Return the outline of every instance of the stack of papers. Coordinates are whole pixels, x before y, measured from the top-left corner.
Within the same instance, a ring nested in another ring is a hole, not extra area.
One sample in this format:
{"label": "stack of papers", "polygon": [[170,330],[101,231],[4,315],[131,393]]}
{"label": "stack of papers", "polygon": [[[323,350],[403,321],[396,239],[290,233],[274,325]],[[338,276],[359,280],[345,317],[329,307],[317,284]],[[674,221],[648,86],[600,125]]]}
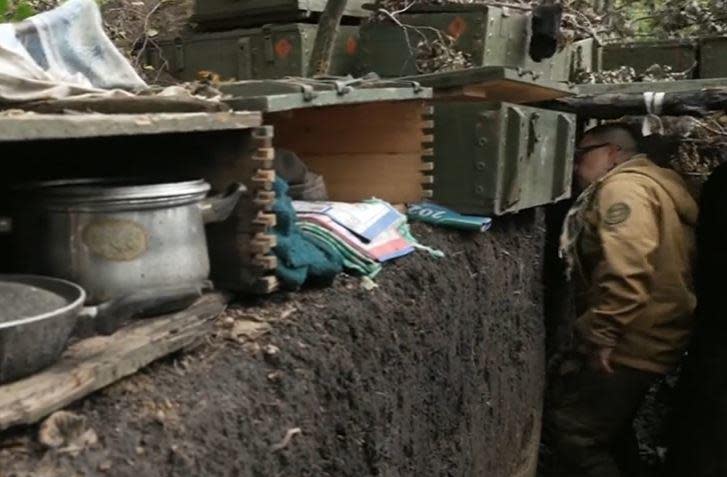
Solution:
{"label": "stack of papers", "polygon": [[347,203],[294,201],[293,204],[304,232],[314,234],[324,231],[341,241],[343,246],[360,256],[379,262],[385,262],[412,253],[415,247],[399,232],[399,227],[406,222],[406,217],[386,202],[378,201],[351,204]]}

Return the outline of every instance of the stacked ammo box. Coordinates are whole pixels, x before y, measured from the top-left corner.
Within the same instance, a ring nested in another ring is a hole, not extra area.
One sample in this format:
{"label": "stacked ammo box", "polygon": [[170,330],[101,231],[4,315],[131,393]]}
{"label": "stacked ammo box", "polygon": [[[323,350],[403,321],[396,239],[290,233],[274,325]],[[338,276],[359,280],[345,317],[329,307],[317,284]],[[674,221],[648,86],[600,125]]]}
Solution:
{"label": "stacked ammo box", "polygon": [[[500,215],[555,202],[571,195],[572,160],[576,130],[575,115],[515,104],[528,100],[514,92],[493,101],[485,88],[481,96],[465,97],[440,96],[434,103],[434,200],[461,213],[484,215]],[[531,60],[529,52],[532,16],[528,10],[473,3],[442,3],[436,4],[415,4],[397,16],[398,23],[383,18],[361,25],[361,69],[375,72],[384,77],[405,77],[434,88],[436,99],[438,89],[446,89],[456,75],[473,79],[491,74],[501,75],[502,82],[511,84],[527,76],[531,88],[536,91],[540,85],[566,85],[578,70],[592,71],[597,50],[592,39],[573,43],[560,50],[551,58],[538,62]],[[475,70],[420,76],[429,72],[419,70],[416,45],[424,41],[436,41],[443,36],[451,38],[455,49],[464,55]]]}
{"label": "stacked ammo box", "polygon": [[417,69],[417,44],[435,41],[445,36],[453,41],[451,46],[465,56],[473,67],[488,66],[499,66],[530,71],[539,78],[556,81],[568,81],[576,68],[590,69],[595,51],[593,40],[583,40],[567,46],[548,59],[541,62],[534,62],[528,55],[531,30],[531,16],[529,11],[514,8],[493,6],[482,3],[452,3],[442,2],[436,5],[414,4],[403,13],[396,16],[399,25],[383,17],[380,21],[368,22],[361,27],[361,70],[374,71],[384,77],[410,76],[419,73],[426,73]]}
{"label": "stacked ammo box", "polygon": [[598,59],[603,70],[611,70],[625,66],[633,68],[636,74],[643,76],[652,65],[668,67],[675,73],[683,73],[684,79],[714,79],[727,77],[727,36],[705,36],[707,37],[693,38],[623,42],[605,44],[598,53]]}
{"label": "stacked ammo box", "polygon": [[[195,0],[194,29],[173,37],[164,38],[156,42],[158,47],[147,49],[147,63],[158,70],[165,70],[179,80],[191,81],[211,74],[225,81],[307,76],[308,62],[317,32],[317,21],[326,4],[326,0]],[[334,52],[331,75],[345,75],[353,72],[356,66],[359,50],[358,24],[361,18],[369,14],[362,9],[363,0],[349,0]]]}

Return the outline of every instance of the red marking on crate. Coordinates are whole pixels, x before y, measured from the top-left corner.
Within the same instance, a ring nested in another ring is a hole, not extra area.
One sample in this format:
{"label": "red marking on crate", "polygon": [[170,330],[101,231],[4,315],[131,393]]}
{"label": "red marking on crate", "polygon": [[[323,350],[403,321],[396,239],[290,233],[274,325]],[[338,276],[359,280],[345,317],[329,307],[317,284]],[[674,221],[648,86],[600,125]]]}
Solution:
{"label": "red marking on crate", "polygon": [[462,17],[458,16],[448,25],[448,33],[456,40],[464,33],[467,31],[468,26],[466,21]]}
{"label": "red marking on crate", "polygon": [[276,42],[274,49],[275,49],[276,56],[280,59],[285,59],[289,56],[293,49],[293,45],[286,37]]}

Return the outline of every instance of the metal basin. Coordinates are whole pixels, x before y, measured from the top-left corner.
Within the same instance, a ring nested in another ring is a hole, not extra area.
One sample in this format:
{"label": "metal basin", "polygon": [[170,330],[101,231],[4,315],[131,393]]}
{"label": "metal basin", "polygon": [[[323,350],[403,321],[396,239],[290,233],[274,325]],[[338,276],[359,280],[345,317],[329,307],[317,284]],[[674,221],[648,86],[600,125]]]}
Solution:
{"label": "metal basin", "polygon": [[[0,294],[5,313],[0,324],[0,383],[9,382],[34,373],[54,363],[64,351],[81,314],[86,295],[83,289],[76,284],[63,280],[38,276],[24,275],[0,275]],[[34,314],[29,305],[29,299],[34,293],[36,297],[39,293],[47,298],[43,300],[37,300],[40,313]],[[7,319],[12,314],[12,310],[23,310],[17,315],[26,315]],[[62,306],[49,310],[44,305],[56,306],[58,303]],[[20,287],[25,288],[28,293],[17,293]]]}
{"label": "metal basin", "polygon": [[73,332],[90,335],[97,333],[111,334],[123,323],[133,317],[168,313],[188,307],[210,286],[206,283],[190,285],[180,284],[140,291],[130,295],[106,302],[98,306],[83,306],[87,294],[79,285],[62,279],[31,275],[0,275],[0,384],[30,375],[56,362],[65,349]]}

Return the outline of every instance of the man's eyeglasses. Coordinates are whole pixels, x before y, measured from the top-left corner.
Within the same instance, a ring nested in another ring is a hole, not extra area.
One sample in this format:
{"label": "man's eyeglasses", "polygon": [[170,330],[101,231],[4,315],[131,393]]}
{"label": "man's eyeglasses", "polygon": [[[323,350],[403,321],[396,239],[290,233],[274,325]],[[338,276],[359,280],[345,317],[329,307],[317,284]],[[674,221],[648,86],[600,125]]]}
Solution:
{"label": "man's eyeglasses", "polygon": [[596,149],[610,145],[610,143],[603,143],[594,145],[582,147],[577,147],[575,150],[575,158],[580,159],[590,152]]}

